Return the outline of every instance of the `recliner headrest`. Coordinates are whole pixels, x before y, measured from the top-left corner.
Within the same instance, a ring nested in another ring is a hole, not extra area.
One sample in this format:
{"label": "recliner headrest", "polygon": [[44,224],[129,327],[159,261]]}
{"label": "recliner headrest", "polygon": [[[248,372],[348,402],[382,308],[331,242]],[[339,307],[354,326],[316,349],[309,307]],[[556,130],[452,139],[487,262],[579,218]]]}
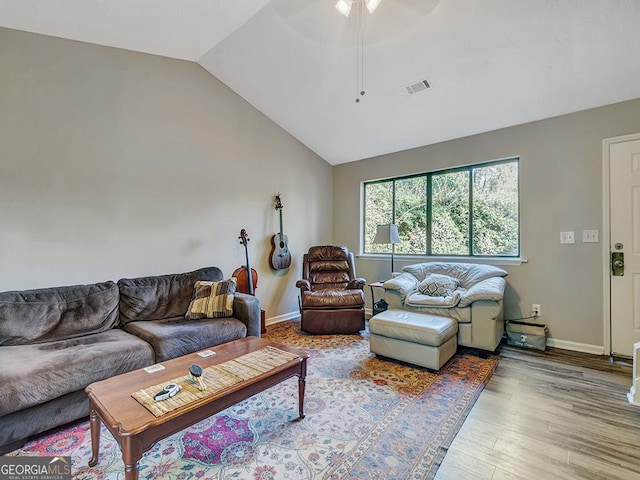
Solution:
{"label": "recliner headrest", "polygon": [[344,246],[325,245],[323,246],[315,246],[310,248],[306,258],[308,262],[332,260],[348,260],[348,249]]}

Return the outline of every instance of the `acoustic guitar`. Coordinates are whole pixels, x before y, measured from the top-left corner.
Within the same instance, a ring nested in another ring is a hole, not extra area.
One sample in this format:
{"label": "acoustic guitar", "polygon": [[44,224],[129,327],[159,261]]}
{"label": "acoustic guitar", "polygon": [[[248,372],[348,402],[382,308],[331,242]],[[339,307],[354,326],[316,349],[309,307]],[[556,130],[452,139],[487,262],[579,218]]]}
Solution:
{"label": "acoustic guitar", "polygon": [[280,232],[272,236],[272,249],[270,257],[270,261],[271,267],[275,270],[283,270],[289,268],[291,261],[291,255],[288,246],[288,239],[286,235],[284,235],[283,228],[282,212],[283,208],[279,194],[275,196],[275,209],[279,211],[280,227]]}

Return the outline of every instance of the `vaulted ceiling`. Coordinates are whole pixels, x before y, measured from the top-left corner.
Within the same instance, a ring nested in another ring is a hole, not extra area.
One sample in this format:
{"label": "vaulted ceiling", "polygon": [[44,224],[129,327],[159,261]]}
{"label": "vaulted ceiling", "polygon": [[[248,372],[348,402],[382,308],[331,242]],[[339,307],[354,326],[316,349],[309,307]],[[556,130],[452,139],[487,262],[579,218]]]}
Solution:
{"label": "vaulted ceiling", "polygon": [[[357,16],[344,17],[334,8],[335,0],[0,0],[0,26],[197,62],[260,111],[332,165],[339,164],[640,97],[640,0],[383,0],[374,14],[365,14],[362,68],[365,94],[357,104]],[[410,95],[405,86],[427,80],[432,87]]]}

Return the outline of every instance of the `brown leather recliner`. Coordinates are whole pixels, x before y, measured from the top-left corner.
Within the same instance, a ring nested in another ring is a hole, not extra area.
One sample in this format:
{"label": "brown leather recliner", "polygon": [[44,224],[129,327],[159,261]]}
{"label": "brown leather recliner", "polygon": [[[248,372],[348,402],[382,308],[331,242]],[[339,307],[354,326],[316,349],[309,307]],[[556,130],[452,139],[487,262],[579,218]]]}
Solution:
{"label": "brown leather recliner", "polygon": [[301,289],[300,300],[301,322],[301,329],[306,332],[314,334],[337,334],[356,333],[365,328],[364,304],[364,295],[363,288],[366,283],[365,279],[355,277],[355,269],[353,253],[343,246],[324,245],[311,247],[303,257],[303,279],[296,282],[296,286]]}

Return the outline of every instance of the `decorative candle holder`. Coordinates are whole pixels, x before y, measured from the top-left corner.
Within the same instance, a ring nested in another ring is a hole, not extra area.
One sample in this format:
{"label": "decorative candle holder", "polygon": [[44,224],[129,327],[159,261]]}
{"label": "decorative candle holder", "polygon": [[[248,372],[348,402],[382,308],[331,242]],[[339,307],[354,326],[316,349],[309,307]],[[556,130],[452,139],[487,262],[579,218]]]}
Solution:
{"label": "decorative candle holder", "polygon": [[203,379],[204,372],[201,366],[197,364],[192,364],[189,369],[189,375],[191,380],[195,383],[198,388],[202,391],[206,390],[207,387]]}

